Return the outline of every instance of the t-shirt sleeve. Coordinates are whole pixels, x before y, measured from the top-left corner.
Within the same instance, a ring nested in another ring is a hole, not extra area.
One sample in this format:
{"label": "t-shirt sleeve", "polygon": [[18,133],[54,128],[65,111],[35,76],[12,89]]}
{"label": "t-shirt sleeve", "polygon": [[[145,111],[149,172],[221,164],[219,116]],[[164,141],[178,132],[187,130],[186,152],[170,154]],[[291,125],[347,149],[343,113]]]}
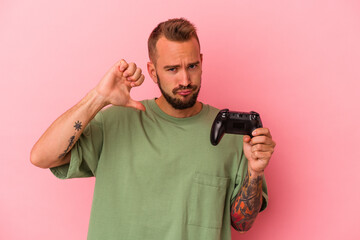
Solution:
{"label": "t-shirt sleeve", "polygon": [[96,175],[96,171],[98,163],[101,153],[102,149],[103,137],[103,127],[102,114],[100,111],[95,117],[85,128],[83,132],[78,140],[74,145],[71,151],[71,158],[70,163],[58,167],[50,168],[51,172],[57,177],[61,179],[79,178],[86,177],[91,177]]}
{"label": "t-shirt sleeve", "polygon": [[[235,181],[235,186],[231,196],[231,205],[232,205],[236,197],[242,186],[242,185],[247,173],[248,163],[248,161],[243,152],[242,153],[241,158],[238,170]],[[262,211],[267,207],[268,203],[268,193],[266,181],[265,176],[263,177],[262,192],[263,200],[262,205],[260,211]]]}

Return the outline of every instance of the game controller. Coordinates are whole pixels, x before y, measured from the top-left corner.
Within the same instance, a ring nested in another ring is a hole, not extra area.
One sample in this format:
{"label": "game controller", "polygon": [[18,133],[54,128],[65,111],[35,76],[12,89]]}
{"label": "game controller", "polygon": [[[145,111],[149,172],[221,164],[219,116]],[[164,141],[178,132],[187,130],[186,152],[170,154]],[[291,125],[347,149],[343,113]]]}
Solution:
{"label": "game controller", "polygon": [[248,135],[253,138],[252,133],[256,128],[262,128],[262,124],[259,113],[253,111],[249,112],[241,112],[229,111],[229,109],[222,109],[217,115],[213,123],[211,130],[210,138],[211,144],[215,146],[218,144],[225,133],[245,135]]}

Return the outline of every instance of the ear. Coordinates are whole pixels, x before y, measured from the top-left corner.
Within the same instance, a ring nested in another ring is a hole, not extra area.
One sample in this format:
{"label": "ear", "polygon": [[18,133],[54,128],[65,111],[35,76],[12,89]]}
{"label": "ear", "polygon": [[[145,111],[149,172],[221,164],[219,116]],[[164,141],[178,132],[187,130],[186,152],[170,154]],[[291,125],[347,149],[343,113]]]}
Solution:
{"label": "ear", "polygon": [[157,84],[157,80],[156,71],[154,64],[152,62],[148,62],[147,65],[147,69],[150,76],[154,82],[155,83]]}
{"label": "ear", "polygon": [[201,64],[203,61],[203,54],[200,54]]}

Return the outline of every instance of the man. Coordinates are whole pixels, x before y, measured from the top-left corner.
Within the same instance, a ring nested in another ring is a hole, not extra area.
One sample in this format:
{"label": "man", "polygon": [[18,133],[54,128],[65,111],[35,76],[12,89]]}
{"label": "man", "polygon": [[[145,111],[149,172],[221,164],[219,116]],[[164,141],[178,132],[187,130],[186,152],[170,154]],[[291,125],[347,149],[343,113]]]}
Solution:
{"label": "man", "polygon": [[[267,191],[264,177],[264,171],[274,150],[275,144],[267,128],[259,128],[253,132],[254,137],[226,134],[219,145],[215,147],[211,145],[209,140],[211,125],[219,110],[196,100],[200,89],[203,57],[200,51],[200,45],[194,26],[185,19],[171,19],[158,25],[151,34],[148,41],[150,61],[147,65],[148,72],[153,81],[158,84],[162,94],[159,98],[138,102],[130,98],[130,90],[142,84],[144,76],[135,63],[128,63],[124,60],[117,62],[106,74],[96,87],[89,92],[81,101],[57,119],[45,132],[34,146],[31,153],[31,162],[35,165],[44,168],[49,168],[59,178],[89,177],[95,175],[96,181],[88,235],[88,239],[168,239],[172,240],[197,239],[231,239],[230,224],[238,231],[248,231],[255,219],[258,212],[267,206]],[[114,106],[101,111],[109,103]]]}

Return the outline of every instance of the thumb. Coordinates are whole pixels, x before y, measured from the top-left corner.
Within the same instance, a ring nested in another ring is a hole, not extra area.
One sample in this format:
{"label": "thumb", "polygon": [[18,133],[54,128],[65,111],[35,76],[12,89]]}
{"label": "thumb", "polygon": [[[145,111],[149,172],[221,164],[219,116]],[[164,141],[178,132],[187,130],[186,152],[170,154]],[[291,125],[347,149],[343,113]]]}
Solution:
{"label": "thumb", "polygon": [[251,139],[252,138],[248,135],[244,135],[243,138],[243,147],[244,153],[246,157],[248,160],[251,159],[251,149],[252,147],[250,143]]}
{"label": "thumb", "polygon": [[251,139],[252,138],[248,135],[244,135],[243,138],[243,142],[246,143],[250,143]]}
{"label": "thumb", "polygon": [[143,111],[147,110],[146,109],[145,107],[141,102],[135,101],[134,100],[130,98],[127,105],[125,106],[130,107]]}

